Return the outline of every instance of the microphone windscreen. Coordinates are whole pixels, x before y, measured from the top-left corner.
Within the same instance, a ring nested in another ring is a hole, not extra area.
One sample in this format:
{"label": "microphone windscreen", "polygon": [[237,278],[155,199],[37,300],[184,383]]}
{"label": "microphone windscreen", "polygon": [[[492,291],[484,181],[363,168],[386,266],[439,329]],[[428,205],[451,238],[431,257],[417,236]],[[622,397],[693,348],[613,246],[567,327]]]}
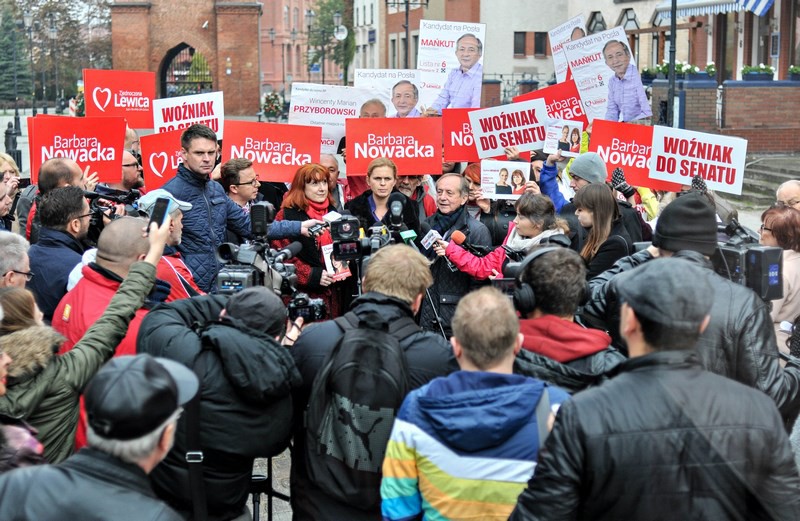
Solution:
{"label": "microphone windscreen", "polygon": [[400,202],[404,207],[406,199],[406,196],[400,192],[392,192],[389,197],[388,199],[387,206],[390,207],[393,202]]}
{"label": "microphone windscreen", "polygon": [[301,243],[297,241],[292,241],[285,249],[290,252],[291,252],[291,256],[290,258],[295,256],[301,251],[303,247]]}
{"label": "microphone windscreen", "polygon": [[462,245],[466,240],[466,237],[464,233],[459,230],[455,230],[451,235],[450,239],[458,245]]}

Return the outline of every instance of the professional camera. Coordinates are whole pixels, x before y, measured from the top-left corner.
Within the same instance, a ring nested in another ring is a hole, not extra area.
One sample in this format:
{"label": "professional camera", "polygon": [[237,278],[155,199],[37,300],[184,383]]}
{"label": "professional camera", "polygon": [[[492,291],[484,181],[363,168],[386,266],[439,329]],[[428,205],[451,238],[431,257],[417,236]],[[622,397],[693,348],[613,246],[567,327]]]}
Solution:
{"label": "professional camera", "polygon": [[300,317],[304,318],[304,323],[308,323],[324,319],[326,312],[326,308],[323,300],[318,298],[313,299],[309,298],[308,294],[298,291],[289,303],[287,307],[289,319],[293,321]]}
{"label": "professional camera", "polygon": [[97,188],[100,192],[84,191],[84,195],[90,202],[90,220],[89,229],[87,233],[87,240],[92,244],[96,244],[100,234],[104,228],[104,217],[113,220],[118,217],[114,212],[114,208],[107,204],[121,204],[131,208],[141,195],[139,190],[133,189],[126,191],[112,189],[98,186]]}
{"label": "professional camera", "polygon": [[757,233],[744,227],[734,219],[727,225],[718,225],[718,231],[728,237],[727,241],[720,244],[711,259],[715,271],[720,275],[736,283],[744,285],[754,290],[763,300],[768,301],[781,298],[783,294],[782,273],[782,258],[783,250],[778,247],[759,246],[759,238]]}
{"label": "professional camera", "polygon": [[[335,226],[342,221],[334,221],[331,225],[333,244],[332,258],[340,261],[359,260],[372,255],[381,248],[394,242],[391,235],[383,225],[372,226],[363,238],[360,234],[358,219],[353,217],[342,217],[346,220],[346,225],[342,227]],[[334,227],[339,228],[334,236]]]}
{"label": "professional camera", "polygon": [[267,237],[269,226],[274,220],[275,214],[274,208],[269,202],[260,202],[252,205],[250,212],[253,240],[241,245],[230,243],[222,243],[217,250],[217,260],[224,265],[217,275],[217,289],[219,294],[232,294],[252,286],[269,286],[279,295],[292,295],[295,291],[294,286],[296,282],[295,266],[283,262],[298,253],[303,247],[297,242],[293,242],[286,248],[279,251],[268,248]]}

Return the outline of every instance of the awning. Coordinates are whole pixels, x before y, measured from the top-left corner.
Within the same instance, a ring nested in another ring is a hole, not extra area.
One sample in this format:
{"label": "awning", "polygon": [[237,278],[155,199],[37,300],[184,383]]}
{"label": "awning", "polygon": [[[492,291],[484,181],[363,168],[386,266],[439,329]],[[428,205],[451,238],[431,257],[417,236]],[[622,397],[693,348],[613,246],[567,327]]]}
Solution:
{"label": "awning", "polygon": [[[682,17],[711,15],[743,10],[738,0],[677,0],[677,17]],[[656,12],[664,18],[670,19],[671,11],[672,0],[663,0],[656,8]]]}
{"label": "awning", "polygon": [[[774,2],[774,0],[677,0],[677,16],[681,17],[711,15],[731,12],[745,10],[753,12],[757,16],[764,16]],[[663,0],[655,9],[656,13],[661,15],[663,18],[670,19],[672,0]]]}
{"label": "awning", "polygon": [[744,9],[753,12],[757,16],[764,16],[769,9],[773,5],[774,0],[739,0],[743,5]]}

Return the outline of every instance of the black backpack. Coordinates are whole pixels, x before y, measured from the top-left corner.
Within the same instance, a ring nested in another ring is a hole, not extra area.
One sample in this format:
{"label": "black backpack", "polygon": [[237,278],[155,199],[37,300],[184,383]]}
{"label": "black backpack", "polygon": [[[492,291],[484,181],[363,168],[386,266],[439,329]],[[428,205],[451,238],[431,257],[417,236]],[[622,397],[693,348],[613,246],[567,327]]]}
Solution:
{"label": "black backpack", "polygon": [[305,418],[306,436],[306,466],[310,479],[330,496],[344,503],[366,510],[379,508],[383,458],[396,414],[409,390],[407,360],[399,341],[421,330],[411,318],[405,317],[389,324],[376,312],[360,317],[350,312],[334,320],[345,333],[325,360],[320,371],[314,380]]}

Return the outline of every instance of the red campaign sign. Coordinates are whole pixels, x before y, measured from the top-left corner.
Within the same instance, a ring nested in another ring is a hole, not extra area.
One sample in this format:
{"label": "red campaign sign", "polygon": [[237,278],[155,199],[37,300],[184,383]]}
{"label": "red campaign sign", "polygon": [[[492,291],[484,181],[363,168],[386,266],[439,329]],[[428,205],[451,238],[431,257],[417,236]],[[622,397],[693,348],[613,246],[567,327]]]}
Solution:
{"label": "red campaign sign", "polygon": [[144,172],[145,188],[149,191],[159,188],[175,176],[179,164],[183,163],[180,142],[183,129],[143,136],[140,139],[142,162]]}
{"label": "red campaign sign", "polygon": [[649,178],[653,138],[653,127],[642,125],[613,122],[595,118],[588,151],[597,152],[606,163],[609,181],[614,169],[618,167],[623,169],[626,180],[631,186],[674,192],[680,191],[682,185]]}
{"label": "red campaign sign", "polygon": [[263,181],[284,182],[291,182],[297,170],[302,166],[309,163],[318,163],[320,158],[320,144],[322,137],[322,127],[271,123],[262,123],[227,120],[223,123],[225,127],[225,138],[223,142],[222,158],[223,162],[233,158],[245,158],[251,160],[259,179]]}
{"label": "red campaign sign", "polygon": [[152,102],[155,97],[155,73],[142,71],[104,70],[84,69],[86,117],[125,117],[130,128],[153,128]]}
{"label": "red campaign sign", "polygon": [[[444,160],[458,162],[463,161],[472,163],[480,161],[474,139],[468,114],[477,108],[447,108],[442,110]],[[522,160],[530,161],[531,153],[523,150],[520,154]],[[508,157],[504,155],[490,158],[505,161]]]}
{"label": "red campaign sign", "polygon": [[126,124],[124,118],[100,117],[71,118],[64,116],[38,116],[29,120],[29,138],[32,144],[30,148],[31,182],[35,184],[38,180],[38,172],[42,163],[53,158],[70,158],[76,161],[83,171],[88,165],[90,173],[97,172],[101,182],[116,183],[120,181],[122,174],[122,156]]}
{"label": "red campaign sign", "polygon": [[428,174],[440,174],[442,166],[442,118],[432,117],[424,118],[353,118],[345,120],[346,130],[346,141],[347,175],[366,175],[369,163],[376,158],[383,157],[389,158],[396,164],[399,175]]}
{"label": "red campaign sign", "polygon": [[583,122],[584,129],[588,127],[589,123],[583,108],[582,102],[576,86],[571,76],[571,69],[568,69],[568,78],[563,82],[541,89],[524,94],[513,98],[513,103],[535,99],[544,99],[547,107],[548,116],[553,119],[557,119]]}

